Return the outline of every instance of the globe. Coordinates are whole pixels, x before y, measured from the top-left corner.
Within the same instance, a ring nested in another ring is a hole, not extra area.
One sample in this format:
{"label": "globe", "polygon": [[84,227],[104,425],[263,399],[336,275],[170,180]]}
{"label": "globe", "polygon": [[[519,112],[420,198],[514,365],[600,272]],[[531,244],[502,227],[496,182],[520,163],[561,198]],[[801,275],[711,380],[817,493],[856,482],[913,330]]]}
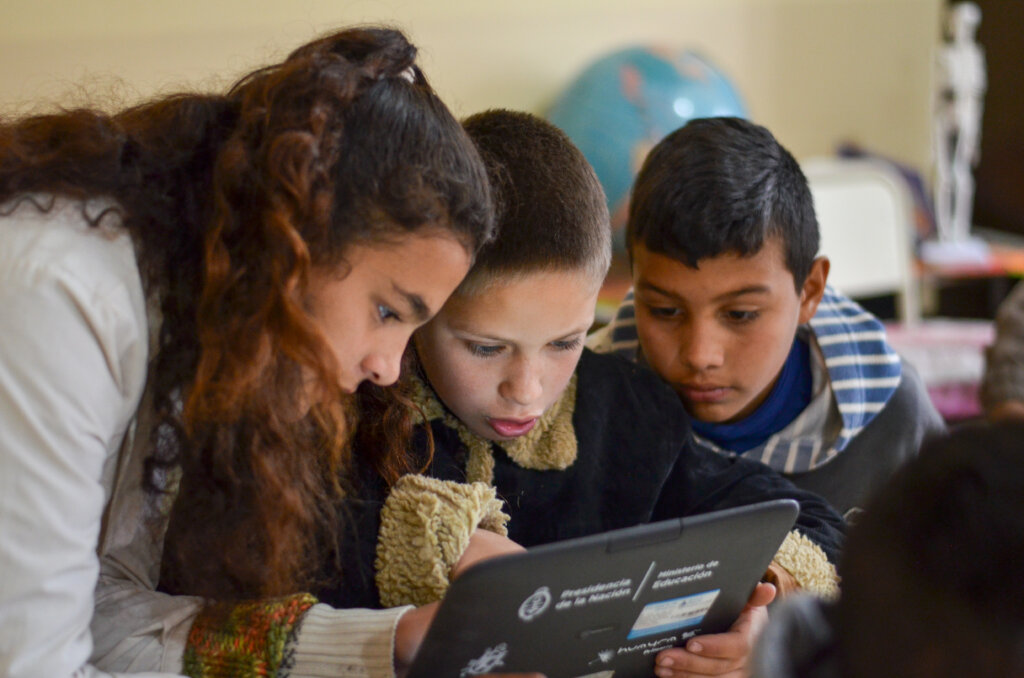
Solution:
{"label": "globe", "polygon": [[748,117],[741,97],[729,80],[705,58],[690,50],[670,51],[644,47],[631,47],[614,52],[593,62],[558,96],[546,117],[564,131],[581,150],[592,165],[605,191],[617,236],[616,247],[622,249],[621,227],[624,223],[630,188],[634,178],[649,150],[662,138],[693,118],[724,116]]}

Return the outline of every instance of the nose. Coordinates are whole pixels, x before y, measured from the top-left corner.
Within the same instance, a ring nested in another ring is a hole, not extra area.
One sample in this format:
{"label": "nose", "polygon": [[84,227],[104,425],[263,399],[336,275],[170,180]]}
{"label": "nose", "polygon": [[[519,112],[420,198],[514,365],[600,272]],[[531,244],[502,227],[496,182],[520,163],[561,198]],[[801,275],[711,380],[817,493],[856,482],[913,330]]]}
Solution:
{"label": "nose", "polygon": [[396,382],[400,376],[401,360],[405,346],[404,342],[400,347],[376,347],[367,354],[360,364],[365,379],[379,386],[388,386]]}
{"label": "nose", "polygon": [[539,366],[524,357],[513,361],[508,372],[499,387],[499,395],[504,398],[519,405],[528,405],[537,401],[543,395],[542,372]]}
{"label": "nose", "polygon": [[681,362],[693,371],[700,372],[719,367],[724,364],[724,345],[721,339],[708,323],[692,322],[680,332],[679,343],[679,357]]}

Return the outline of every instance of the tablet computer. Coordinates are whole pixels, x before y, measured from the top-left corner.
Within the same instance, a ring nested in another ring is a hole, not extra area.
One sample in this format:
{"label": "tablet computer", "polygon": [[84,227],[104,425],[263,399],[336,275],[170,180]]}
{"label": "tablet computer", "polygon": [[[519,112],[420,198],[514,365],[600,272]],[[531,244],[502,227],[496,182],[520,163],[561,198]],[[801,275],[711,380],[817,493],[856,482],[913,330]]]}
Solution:
{"label": "tablet computer", "polygon": [[462,678],[489,673],[537,671],[551,678],[653,676],[655,654],[668,647],[683,645],[691,636],[723,632],[733,624],[796,519],[799,504],[792,500],[776,500],[696,516],[653,523],[531,548],[525,552],[481,562],[463,573],[450,587],[410,669],[409,678]]}

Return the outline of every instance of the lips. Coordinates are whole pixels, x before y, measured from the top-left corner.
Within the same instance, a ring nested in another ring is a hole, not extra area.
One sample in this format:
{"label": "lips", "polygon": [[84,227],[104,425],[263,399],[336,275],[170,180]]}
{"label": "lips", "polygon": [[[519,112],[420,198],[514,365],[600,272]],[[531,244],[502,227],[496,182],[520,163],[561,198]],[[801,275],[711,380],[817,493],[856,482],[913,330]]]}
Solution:
{"label": "lips", "polygon": [[534,427],[538,419],[537,417],[522,419],[510,419],[488,418],[487,422],[494,431],[501,437],[510,438],[518,437],[526,434]]}
{"label": "lips", "polygon": [[710,385],[706,386],[702,385],[679,385],[677,389],[679,393],[692,403],[716,403],[726,398],[730,390],[727,386]]}

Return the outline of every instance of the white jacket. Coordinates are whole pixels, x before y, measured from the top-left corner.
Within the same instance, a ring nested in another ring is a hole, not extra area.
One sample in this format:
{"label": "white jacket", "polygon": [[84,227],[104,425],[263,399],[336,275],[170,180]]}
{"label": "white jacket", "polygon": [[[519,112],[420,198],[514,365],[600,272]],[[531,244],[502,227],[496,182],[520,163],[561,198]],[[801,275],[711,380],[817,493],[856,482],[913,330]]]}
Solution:
{"label": "white jacket", "polygon": [[[151,327],[132,242],[111,212],[98,228],[87,225],[80,202],[59,199],[49,212],[41,212],[28,200],[0,205],[0,678],[103,676],[115,671],[133,675],[170,676],[180,671],[187,634],[200,605],[198,599],[155,592],[167,511],[140,487],[148,433],[145,387]],[[395,623],[408,608],[378,611],[333,609],[318,603],[305,614],[295,646],[290,676],[391,676]],[[90,217],[101,213],[109,204],[93,201],[84,206]]]}

